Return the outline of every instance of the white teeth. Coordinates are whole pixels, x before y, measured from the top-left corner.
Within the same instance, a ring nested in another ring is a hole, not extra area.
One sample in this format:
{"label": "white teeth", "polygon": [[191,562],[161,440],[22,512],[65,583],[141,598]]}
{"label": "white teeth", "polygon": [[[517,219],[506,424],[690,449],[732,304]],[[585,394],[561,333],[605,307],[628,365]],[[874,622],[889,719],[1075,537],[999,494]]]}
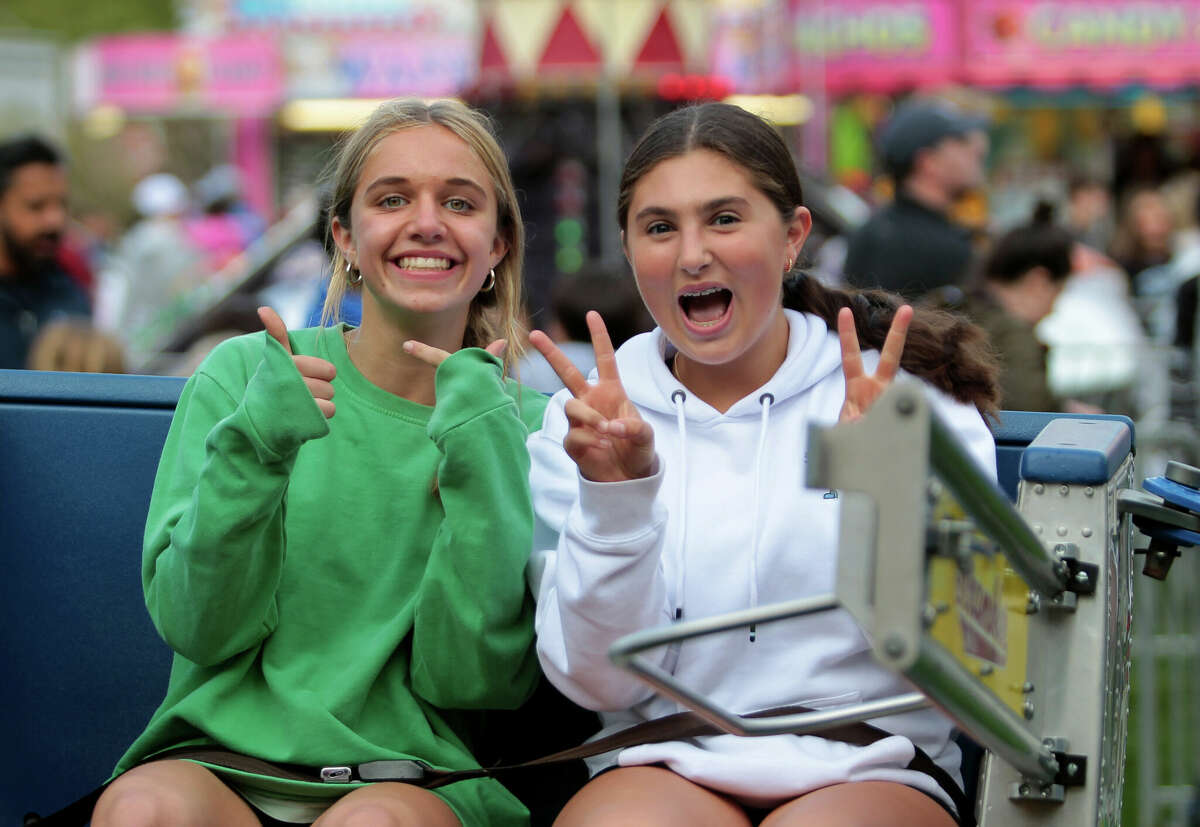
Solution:
{"label": "white teeth", "polygon": [[687,297],[700,297],[714,294],[716,293],[725,291],[725,288],[715,287],[711,287],[698,291],[691,291],[682,293],[681,295]]}
{"label": "white teeth", "polygon": [[450,268],[451,264],[449,260],[442,258],[409,256],[399,258],[397,264],[401,269],[412,270],[445,270]]}

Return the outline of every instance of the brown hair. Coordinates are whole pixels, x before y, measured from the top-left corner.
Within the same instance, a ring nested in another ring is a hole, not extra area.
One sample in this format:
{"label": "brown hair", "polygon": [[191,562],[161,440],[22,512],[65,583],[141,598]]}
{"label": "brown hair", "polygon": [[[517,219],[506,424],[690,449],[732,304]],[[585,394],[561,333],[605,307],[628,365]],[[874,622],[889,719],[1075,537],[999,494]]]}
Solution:
{"label": "brown hair", "polygon": [[[507,161],[486,115],[454,100],[439,100],[429,103],[416,99],[395,99],[381,104],[363,125],[341,143],[332,164],[332,195],[328,213],[329,225],[336,218],[343,227],[350,228],[351,205],[366,161],[373,149],[386,137],[404,129],[427,125],[443,127],[462,139],[473,151],[489,173],[497,203],[497,233],[507,242],[508,252],[495,268],[495,286],[493,290],[479,293],[472,303],[463,340],[463,347],[484,347],[497,338],[507,339],[504,360],[507,369],[523,355],[525,337],[519,321],[525,238],[524,229]],[[333,271],[322,315],[322,324],[335,319],[346,289],[353,289],[347,278],[346,259],[336,245],[331,245]]]}
{"label": "brown hair", "polygon": [[[618,196],[618,224],[625,230],[634,190],[639,180],[662,161],[702,149],[721,155],[745,169],[755,186],[776,206],[784,222],[790,222],[804,200],[800,181],[790,152],[776,130],[759,117],[731,104],[707,103],[678,109],[656,120],[636,144],[624,168]],[[983,331],[963,317],[943,311],[917,307],[900,363],[903,368],[963,402],[974,404],[983,414],[995,411],[999,401],[998,363]],[[881,350],[894,316],[903,299],[883,291],[835,290],[802,273],[795,273],[780,286],[783,307],[819,316],[835,331],[838,311],[847,306],[853,311],[860,347]]]}

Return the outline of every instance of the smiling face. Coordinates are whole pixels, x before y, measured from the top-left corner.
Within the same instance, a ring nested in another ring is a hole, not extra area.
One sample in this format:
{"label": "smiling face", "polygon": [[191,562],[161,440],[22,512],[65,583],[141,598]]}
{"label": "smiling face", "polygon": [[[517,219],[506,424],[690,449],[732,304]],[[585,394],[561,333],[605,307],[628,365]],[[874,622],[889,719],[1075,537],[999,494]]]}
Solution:
{"label": "smiling face", "polygon": [[457,331],[460,343],[470,307],[491,269],[503,258],[508,246],[497,232],[497,204],[488,171],[469,146],[452,132],[438,125],[422,125],[393,132],[378,142],[364,163],[353,198],[348,226],[335,218],[332,228],[335,241],[350,264],[362,273],[364,292],[364,325],[369,318],[385,317],[411,328],[414,317],[435,316],[421,321],[424,328],[433,320],[440,329]]}
{"label": "smiling face", "polygon": [[624,235],[626,251],[644,300],[655,320],[692,370],[708,367],[736,368],[738,373],[759,384],[775,372],[786,353],[788,329],[780,298],[785,266],[796,258],[812,224],[808,210],[800,206],[786,223],[773,203],[756,187],[745,169],[717,152],[700,149],[661,161],[642,176],[633,190]]}

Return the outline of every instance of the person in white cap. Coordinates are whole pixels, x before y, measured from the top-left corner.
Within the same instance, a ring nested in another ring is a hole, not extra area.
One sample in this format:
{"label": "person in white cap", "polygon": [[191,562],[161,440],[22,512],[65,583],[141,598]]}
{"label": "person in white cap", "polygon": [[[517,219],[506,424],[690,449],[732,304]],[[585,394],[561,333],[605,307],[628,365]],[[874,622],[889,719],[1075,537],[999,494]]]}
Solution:
{"label": "person in white cap", "polygon": [[180,179],[170,173],[155,173],[140,180],[131,193],[132,204],[141,218],[122,239],[110,266],[102,273],[96,312],[97,324],[118,334],[126,343],[134,363],[150,355],[168,333],[174,317],[169,311],[203,276],[201,255],[184,231],[182,220],[190,208],[189,190]]}

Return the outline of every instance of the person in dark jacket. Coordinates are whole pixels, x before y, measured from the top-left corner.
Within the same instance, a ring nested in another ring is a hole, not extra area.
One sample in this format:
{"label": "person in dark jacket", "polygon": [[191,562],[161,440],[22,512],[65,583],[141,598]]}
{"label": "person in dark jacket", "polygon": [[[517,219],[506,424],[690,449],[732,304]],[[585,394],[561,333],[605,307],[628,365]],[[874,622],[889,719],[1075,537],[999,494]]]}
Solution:
{"label": "person in dark jacket", "polygon": [[68,181],[61,154],[47,142],[35,135],[23,135],[0,142],[0,368],[25,368],[31,343],[42,326],[54,319],[67,316],[90,316],[90,302],[85,292],[58,261],[67,221]]}
{"label": "person in dark jacket", "polygon": [[901,106],[885,126],[880,138],[881,161],[897,186],[893,202],[879,210],[849,238],[845,274],[848,284],[864,288],[879,287],[914,299],[936,288],[965,283],[973,251],[967,229],[952,222],[948,211],[961,196],[982,183],[988,140],[983,121],[969,116],[941,102],[914,101]]}

